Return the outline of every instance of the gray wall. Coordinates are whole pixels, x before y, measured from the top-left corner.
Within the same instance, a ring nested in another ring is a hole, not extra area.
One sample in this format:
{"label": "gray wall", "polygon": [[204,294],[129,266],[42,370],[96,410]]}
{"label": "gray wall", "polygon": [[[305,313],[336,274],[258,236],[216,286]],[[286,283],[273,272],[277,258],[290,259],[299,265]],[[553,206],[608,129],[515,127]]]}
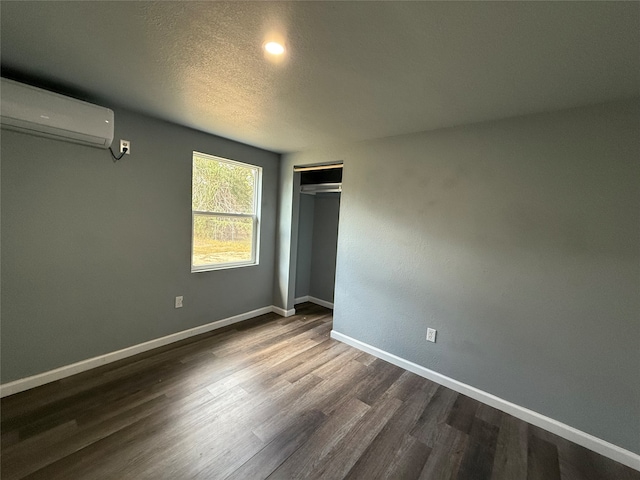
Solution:
{"label": "gray wall", "polygon": [[[313,297],[333,303],[334,299],[334,292],[339,214],[340,206],[340,193],[329,193],[327,194],[316,194],[315,199],[315,207],[313,233],[312,256],[309,295]],[[298,259],[300,259],[300,251],[298,251]]]}
{"label": "gray wall", "polygon": [[298,225],[300,201],[301,196],[298,192],[300,187],[300,174],[294,174],[293,169],[294,163],[290,160],[285,163],[281,162],[279,173],[278,182],[277,239],[276,243],[275,262],[273,285],[273,305],[287,310],[294,308],[295,294],[296,266],[298,243]]}
{"label": "gray wall", "polygon": [[[132,141],[132,153],[115,165],[107,151],[2,130],[1,167],[2,383],[115,350],[272,304],[273,292],[276,209],[279,155],[133,113],[117,110],[115,144],[122,138]],[[258,266],[190,274],[191,186],[191,155],[194,150],[263,166],[263,184],[260,262]],[[173,309],[174,296],[184,294],[184,308]]]}
{"label": "gray wall", "polygon": [[295,287],[295,297],[298,298],[310,295],[311,272],[313,239],[314,225],[315,195],[300,195],[299,223],[297,243],[298,243],[296,268]]}
{"label": "gray wall", "polygon": [[[334,327],[337,331],[565,423],[640,454],[640,385],[640,230],[640,177],[639,102],[629,101],[496,121],[285,156],[281,169],[280,242],[296,232],[295,197],[290,197],[293,180],[289,177],[292,165],[344,159],[344,171],[338,252]],[[277,267],[284,287],[290,266],[282,254]],[[438,328],[438,343],[424,341],[427,326]]]}

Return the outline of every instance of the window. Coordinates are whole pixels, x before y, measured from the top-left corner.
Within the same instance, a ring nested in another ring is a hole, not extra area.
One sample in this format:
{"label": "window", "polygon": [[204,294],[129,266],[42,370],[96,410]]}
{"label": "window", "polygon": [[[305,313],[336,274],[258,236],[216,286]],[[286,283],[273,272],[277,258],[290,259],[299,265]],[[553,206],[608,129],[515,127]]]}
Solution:
{"label": "window", "polygon": [[262,168],[210,155],[194,152],[192,172],[192,250],[191,271],[196,272],[258,264],[260,197]]}

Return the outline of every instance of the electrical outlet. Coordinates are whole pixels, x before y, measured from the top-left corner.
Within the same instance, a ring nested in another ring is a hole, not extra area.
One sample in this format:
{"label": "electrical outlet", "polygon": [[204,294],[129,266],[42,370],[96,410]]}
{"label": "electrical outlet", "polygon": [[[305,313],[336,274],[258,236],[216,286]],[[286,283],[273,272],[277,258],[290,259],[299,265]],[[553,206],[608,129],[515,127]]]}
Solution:
{"label": "electrical outlet", "polygon": [[121,138],[120,143],[120,153],[124,152],[125,147],[127,149],[125,154],[130,154],[131,148],[131,142],[127,140],[122,140]]}
{"label": "electrical outlet", "polygon": [[182,308],[183,306],[183,296],[176,296],[175,299],[175,308]]}
{"label": "electrical outlet", "polygon": [[437,331],[435,329],[429,328],[428,327],[427,332],[426,339],[427,341],[435,343],[436,341],[436,335]]}

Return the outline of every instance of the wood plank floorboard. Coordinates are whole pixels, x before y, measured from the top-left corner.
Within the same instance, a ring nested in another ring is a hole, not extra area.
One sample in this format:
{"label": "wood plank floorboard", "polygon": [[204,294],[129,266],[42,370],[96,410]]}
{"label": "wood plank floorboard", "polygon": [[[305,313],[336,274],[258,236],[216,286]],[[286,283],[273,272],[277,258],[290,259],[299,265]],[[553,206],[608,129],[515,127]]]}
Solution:
{"label": "wood plank floorboard", "polygon": [[272,313],[140,354],[0,400],[0,477],[7,480],[30,479],[64,480],[189,479],[266,479],[529,480],[640,480],[640,473],[504,413],[330,338],[332,311],[309,303],[296,306],[297,315],[284,319]]}

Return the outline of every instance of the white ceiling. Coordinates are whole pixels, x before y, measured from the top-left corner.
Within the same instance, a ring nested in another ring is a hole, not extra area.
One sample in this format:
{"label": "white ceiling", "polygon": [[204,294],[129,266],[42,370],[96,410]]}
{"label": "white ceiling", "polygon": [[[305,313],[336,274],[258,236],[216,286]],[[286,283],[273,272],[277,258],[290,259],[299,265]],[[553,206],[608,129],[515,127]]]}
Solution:
{"label": "white ceiling", "polygon": [[[3,73],[57,86],[112,106],[124,106],[171,121],[275,151],[290,152],[331,144],[401,134],[541,111],[558,109],[639,95],[640,2],[162,2],[1,2],[1,56]],[[278,65],[265,60],[260,46],[270,32],[286,37],[288,52],[286,61]]]}

